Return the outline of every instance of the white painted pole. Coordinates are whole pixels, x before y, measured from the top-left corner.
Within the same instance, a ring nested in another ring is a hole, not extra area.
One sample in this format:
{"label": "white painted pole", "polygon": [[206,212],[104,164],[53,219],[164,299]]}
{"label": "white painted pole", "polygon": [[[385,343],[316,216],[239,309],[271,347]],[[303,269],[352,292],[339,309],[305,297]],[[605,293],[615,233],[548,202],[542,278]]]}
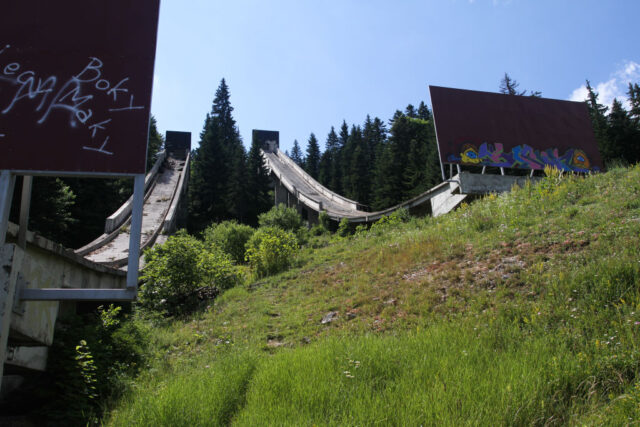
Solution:
{"label": "white painted pole", "polygon": [[144,201],[144,184],[145,174],[140,174],[135,176],[134,181],[133,208],[132,208],[130,232],[129,251],[127,276],[126,289],[137,291],[141,236],[142,221]]}

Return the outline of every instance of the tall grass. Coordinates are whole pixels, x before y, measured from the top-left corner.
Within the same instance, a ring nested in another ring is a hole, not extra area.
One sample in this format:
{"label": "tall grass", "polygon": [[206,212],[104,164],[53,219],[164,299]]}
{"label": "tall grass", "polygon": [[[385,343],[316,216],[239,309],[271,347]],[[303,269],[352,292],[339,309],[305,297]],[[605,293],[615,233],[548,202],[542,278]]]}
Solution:
{"label": "tall grass", "polygon": [[[445,217],[414,220],[378,233],[365,233],[301,255],[298,269],[223,293],[213,309],[198,318],[157,330],[156,353],[174,352],[154,365],[158,370],[137,380],[137,390],[123,401],[108,423],[115,425],[475,425],[624,424],[639,422],[640,410],[640,165],[593,177],[556,177],[469,205]],[[328,310],[340,313],[329,325],[319,321]],[[221,338],[237,345],[219,345]]]}
{"label": "tall grass", "polygon": [[227,425],[237,410],[243,405],[247,388],[256,364],[255,354],[249,351],[240,351],[232,349],[217,354],[215,359],[207,364],[203,363],[185,367],[171,372],[161,371],[150,372],[133,393],[129,394],[119,409],[113,412],[109,424],[116,426],[206,426]]}

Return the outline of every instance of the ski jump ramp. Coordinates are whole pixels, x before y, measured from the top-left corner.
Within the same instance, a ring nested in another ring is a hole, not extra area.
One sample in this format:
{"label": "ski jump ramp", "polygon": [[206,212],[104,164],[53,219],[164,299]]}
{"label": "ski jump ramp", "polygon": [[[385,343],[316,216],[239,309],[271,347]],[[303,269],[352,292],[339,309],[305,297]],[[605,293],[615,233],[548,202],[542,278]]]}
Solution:
{"label": "ski jump ramp", "polygon": [[316,222],[319,212],[325,211],[332,220],[339,221],[345,218],[350,222],[357,223],[374,222],[400,208],[405,208],[415,213],[428,214],[435,216],[441,215],[454,209],[466,198],[468,194],[460,194],[459,174],[449,180],[444,182],[409,200],[381,211],[371,212],[365,211],[358,202],[346,198],[328,189],[313,178],[277,147],[273,146],[263,148],[262,153],[266,166],[276,181],[275,190],[275,204],[285,203],[289,206],[296,206],[300,210],[306,210],[308,218],[311,223]]}

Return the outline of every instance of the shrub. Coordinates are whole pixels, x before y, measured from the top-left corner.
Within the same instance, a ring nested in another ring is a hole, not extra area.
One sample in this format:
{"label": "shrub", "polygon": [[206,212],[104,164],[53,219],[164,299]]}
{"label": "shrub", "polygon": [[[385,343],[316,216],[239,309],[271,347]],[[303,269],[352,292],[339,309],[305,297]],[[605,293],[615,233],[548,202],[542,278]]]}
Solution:
{"label": "shrub", "polygon": [[350,233],[350,227],[349,222],[347,218],[342,218],[338,225],[337,234],[341,237],[347,237]]}
{"label": "shrub", "polygon": [[206,247],[210,248],[215,247],[230,255],[236,263],[243,263],[245,254],[245,245],[255,231],[252,227],[232,221],[225,221],[218,224],[213,224],[204,231],[204,239]]}
{"label": "shrub", "polygon": [[295,208],[291,208],[287,207],[283,204],[279,204],[267,212],[259,215],[258,219],[260,227],[277,227],[283,230],[295,232],[302,227],[302,219]]}
{"label": "shrub", "polygon": [[[50,380],[41,384],[28,400],[28,405],[36,409],[36,413],[47,420],[47,425],[98,425],[104,402],[117,399],[128,390],[131,384],[129,378],[134,377],[145,364],[149,339],[148,332],[141,323],[122,313],[122,307],[111,305],[107,308],[100,306],[97,311],[81,315],[66,313],[56,321],[55,339],[52,344],[47,363],[47,376]],[[22,405],[24,397],[15,406]],[[19,392],[14,399],[21,398]]]}
{"label": "shrub", "polygon": [[326,230],[330,230],[330,218],[327,212],[325,211],[321,211],[318,216],[319,226],[320,226]]}
{"label": "shrub", "polygon": [[219,290],[229,288],[238,283],[238,277],[234,266],[229,256],[218,249],[214,248],[207,250],[202,242],[180,230],[176,235],[172,236],[162,245],[157,245],[145,254],[146,265],[140,279],[146,283],[140,289],[138,302],[143,309],[158,312],[169,316],[186,313],[195,310],[202,300],[209,299],[216,296]]}
{"label": "shrub", "polygon": [[262,277],[283,271],[289,267],[298,249],[296,238],[293,233],[281,229],[277,227],[262,227],[255,232],[247,244],[246,259],[258,277]]}
{"label": "shrub", "polygon": [[381,217],[378,221],[371,225],[370,232],[377,234],[379,234],[388,228],[393,227],[410,220],[411,216],[406,208],[399,208],[389,215]]}

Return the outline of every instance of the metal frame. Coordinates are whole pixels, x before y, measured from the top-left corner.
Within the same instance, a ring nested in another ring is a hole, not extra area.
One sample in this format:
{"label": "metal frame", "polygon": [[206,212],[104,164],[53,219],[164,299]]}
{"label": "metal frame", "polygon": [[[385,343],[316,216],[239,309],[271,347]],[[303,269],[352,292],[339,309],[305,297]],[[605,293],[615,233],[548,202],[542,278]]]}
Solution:
{"label": "metal frame", "polygon": [[[86,301],[99,300],[130,301],[135,299],[137,294],[139,261],[141,249],[140,243],[141,239],[142,216],[144,201],[144,174],[134,175],[134,189],[127,270],[126,289],[62,289],[56,288],[34,289],[18,289],[20,301],[44,301],[59,300]],[[0,174],[0,248],[5,244],[7,226],[17,173],[13,171],[3,170]],[[21,248],[26,249],[26,237],[31,191],[32,176],[24,176],[21,201],[20,222],[18,244]],[[12,304],[12,302],[0,300],[0,305],[7,304]],[[74,175],[88,176],[79,173]],[[42,175],[49,175],[49,173],[42,173]]]}

